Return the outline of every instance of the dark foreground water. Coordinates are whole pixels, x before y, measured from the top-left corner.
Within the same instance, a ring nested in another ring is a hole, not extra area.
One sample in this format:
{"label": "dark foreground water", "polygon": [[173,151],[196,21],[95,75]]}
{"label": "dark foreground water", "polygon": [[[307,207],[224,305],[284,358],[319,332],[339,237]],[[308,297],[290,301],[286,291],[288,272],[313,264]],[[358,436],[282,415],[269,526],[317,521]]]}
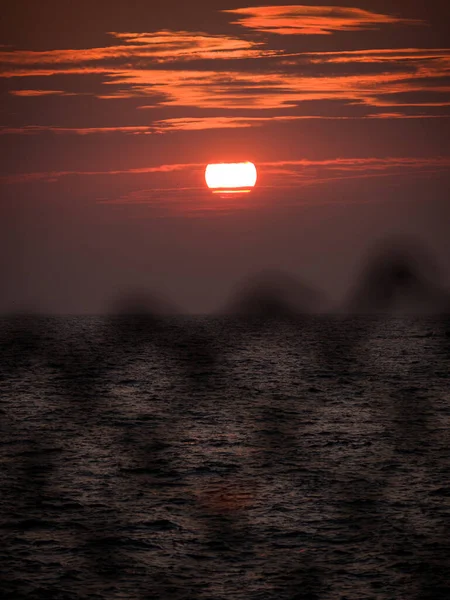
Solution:
{"label": "dark foreground water", "polygon": [[438,600],[450,598],[450,322],[443,319],[312,318],[268,323],[228,318],[174,318],[161,321],[149,318],[15,318],[1,321],[0,410],[0,597],[16,599],[211,599]]}

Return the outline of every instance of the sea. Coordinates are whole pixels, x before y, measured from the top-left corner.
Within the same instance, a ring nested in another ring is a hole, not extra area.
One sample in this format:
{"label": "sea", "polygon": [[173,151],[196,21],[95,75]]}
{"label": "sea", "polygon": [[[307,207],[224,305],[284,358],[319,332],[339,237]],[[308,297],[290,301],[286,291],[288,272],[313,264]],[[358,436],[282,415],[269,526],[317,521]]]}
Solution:
{"label": "sea", "polygon": [[0,319],[0,598],[9,600],[140,599],[207,600],[450,600],[450,318],[434,316],[316,316],[270,319],[230,316],[157,317],[138,314],[99,317],[81,316],[56,317],[17,315]]}

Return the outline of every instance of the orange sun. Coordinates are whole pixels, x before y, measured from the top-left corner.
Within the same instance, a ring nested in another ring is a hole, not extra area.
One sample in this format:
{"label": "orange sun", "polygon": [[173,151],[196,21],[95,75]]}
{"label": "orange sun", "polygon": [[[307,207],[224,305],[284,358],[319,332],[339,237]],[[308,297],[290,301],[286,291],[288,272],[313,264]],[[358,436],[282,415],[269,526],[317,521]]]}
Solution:
{"label": "orange sun", "polygon": [[255,185],[257,178],[257,173],[255,165],[249,161],[244,163],[230,163],[208,164],[205,173],[205,179],[208,187],[215,193],[225,194],[242,193],[248,193]]}

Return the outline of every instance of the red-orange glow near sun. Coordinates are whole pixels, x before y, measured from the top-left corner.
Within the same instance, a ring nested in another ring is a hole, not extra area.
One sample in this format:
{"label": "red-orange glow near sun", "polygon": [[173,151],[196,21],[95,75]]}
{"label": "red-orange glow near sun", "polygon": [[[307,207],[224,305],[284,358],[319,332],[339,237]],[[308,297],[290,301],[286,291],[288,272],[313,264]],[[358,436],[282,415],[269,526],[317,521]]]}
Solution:
{"label": "red-orange glow near sun", "polygon": [[225,194],[236,194],[249,193],[256,183],[257,177],[257,173],[255,165],[249,161],[242,163],[230,163],[208,164],[205,171],[205,178],[207,185],[214,193]]}

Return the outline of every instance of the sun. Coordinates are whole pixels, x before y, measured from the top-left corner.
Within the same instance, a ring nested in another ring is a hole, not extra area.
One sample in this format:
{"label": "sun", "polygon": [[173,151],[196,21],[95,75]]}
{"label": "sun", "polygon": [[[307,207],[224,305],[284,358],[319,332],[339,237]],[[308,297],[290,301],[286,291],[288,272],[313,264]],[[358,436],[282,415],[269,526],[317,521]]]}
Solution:
{"label": "sun", "polygon": [[227,194],[240,193],[248,193],[255,186],[257,178],[257,173],[255,165],[250,162],[244,162],[242,163],[230,163],[208,164],[205,171],[205,178],[207,186],[215,193]]}

